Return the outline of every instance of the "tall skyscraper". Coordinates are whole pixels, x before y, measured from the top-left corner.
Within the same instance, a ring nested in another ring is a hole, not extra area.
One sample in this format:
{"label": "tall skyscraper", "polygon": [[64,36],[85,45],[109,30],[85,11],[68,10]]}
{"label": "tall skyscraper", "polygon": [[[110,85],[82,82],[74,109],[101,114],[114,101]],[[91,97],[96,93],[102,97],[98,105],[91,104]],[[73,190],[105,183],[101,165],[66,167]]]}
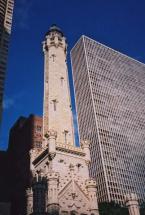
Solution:
{"label": "tall skyscraper", "polygon": [[2,110],[3,94],[4,88],[4,84],[6,69],[7,62],[8,50],[9,41],[10,37],[12,21],[13,10],[14,4],[14,0],[0,0],[0,122],[1,120]]}
{"label": "tall skyscraper", "polygon": [[71,57],[76,101],[76,105],[78,117],[79,134],[81,139],[89,139],[91,143],[91,156],[90,175],[97,179],[97,189],[98,199],[100,202],[114,200],[119,203],[124,202],[124,194],[135,192],[141,200],[145,198],[145,114],[145,65],[100,43],[93,40],[83,35],[78,41],[71,51]]}
{"label": "tall skyscraper", "polygon": [[43,44],[43,48],[45,61],[44,70],[44,100],[43,131],[44,139],[41,152],[37,153],[35,149],[30,151],[30,165],[33,177],[32,184],[27,190],[27,215],[33,214],[34,215],[40,214],[57,215],[77,215],[75,214],[84,215],[99,215],[96,194],[96,182],[89,177],[88,165],[90,161],[89,142],[85,140],[82,143],[82,147],[76,147],[74,143],[72,116],[70,101],[67,66],[66,64],[67,44],[63,32],[56,25],[52,25],[45,37]]}

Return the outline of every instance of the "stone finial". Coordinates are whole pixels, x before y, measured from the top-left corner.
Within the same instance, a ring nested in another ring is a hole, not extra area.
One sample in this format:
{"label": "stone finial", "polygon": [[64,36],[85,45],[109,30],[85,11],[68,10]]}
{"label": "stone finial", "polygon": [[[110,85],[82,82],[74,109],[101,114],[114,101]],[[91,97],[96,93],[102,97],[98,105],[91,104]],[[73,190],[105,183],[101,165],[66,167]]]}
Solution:
{"label": "stone finial", "polygon": [[88,140],[81,140],[81,146],[86,155],[85,157],[86,159],[86,164],[88,165],[89,164],[91,160],[90,155],[90,151],[89,147],[90,145],[90,141]]}
{"label": "stone finial", "polygon": [[82,149],[87,148],[89,148],[90,145],[90,141],[86,139],[87,140],[81,140],[81,145]]}
{"label": "stone finial", "polygon": [[54,130],[52,129],[48,131],[45,135],[46,138],[49,139],[55,139],[56,141],[57,136],[57,132]]}
{"label": "stone finial", "polygon": [[40,168],[38,170],[33,172],[32,186],[36,185],[34,184],[42,183],[46,183],[47,179],[47,177],[44,171],[44,169]]}
{"label": "stone finial", "polygon": [[125,195],[125,199],[126,203],[128,201],[138,201],[137,195],[134,193],[129,193],[131,194],[127,194]]}
{"label": "stone finial", "polygon": [[38,177],[43,178],[44,176],[44,169],[40,168],[39,172],[38,173]]}
{"label": "stone finial", "polygon": [[43,51],[45,54],[48,50],[48,47],[46,41],[44,41],[42,43],[43,47]]}
{"label": "stone finial", "polygon": [[135,193],[132,193],[125,195],[125,200],[126,206],[127,206],[129,211],[129,215],[140,215],[139,209],[138,198],[136,194]]}
{"label": "stone finial", "polygon": [[29,154],[31,160],[33,161],[37,155],[37,153],[35,149],[30,149]]}
{"label": "stone finial", "polygon": [[45,136],[48,140],[48,155],[50,160],[54,159],[54,158],[56,154],[56,144],[57,132],[54,130],[52,129],[48,131],[45,135]]}

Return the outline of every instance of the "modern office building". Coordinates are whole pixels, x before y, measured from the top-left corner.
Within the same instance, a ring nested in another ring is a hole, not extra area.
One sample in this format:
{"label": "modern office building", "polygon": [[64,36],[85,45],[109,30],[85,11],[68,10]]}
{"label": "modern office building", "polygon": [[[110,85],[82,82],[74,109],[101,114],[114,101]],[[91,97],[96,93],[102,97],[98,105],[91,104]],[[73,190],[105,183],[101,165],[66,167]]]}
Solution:
{"label": "modern office building", "polygon": [[145,199],[145,65],[96,41],[85,36],[82,36],[78,41],[71,51],[71,56],[76,103],[80,139],[89,139],[91,142],[91,156],[90,175],[97,179],[97,189],[98,199],[100,202],[114,200],[119,203],[124,202],[124,194],[131,193],[136,193],[140,200]]}
{"label": "modern office building", "polygon": [[0,122],[1,120],[2,110],[3,94],[4,88],[4,84],[6,69],[7,64],[8,50],[9,42],[11,31],[12,19],[14,3],[14,0],[0,0]]}

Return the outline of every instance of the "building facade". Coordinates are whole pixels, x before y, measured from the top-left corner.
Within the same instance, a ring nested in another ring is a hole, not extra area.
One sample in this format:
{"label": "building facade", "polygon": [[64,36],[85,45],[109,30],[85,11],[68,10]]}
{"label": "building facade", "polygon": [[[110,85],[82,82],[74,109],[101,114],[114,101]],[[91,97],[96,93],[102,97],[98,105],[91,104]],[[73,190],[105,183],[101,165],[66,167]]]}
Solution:
{"label": "building facade", "polygon": [[[26,206],[26,198],[25,191],[28,186],[30,186],[31,182],[30,159],[30,153],[29,155],[30,150],[36,148],[34,149],[38,152],[42,150],[42,117],[36,116],[31,114],[28,118],[24,117],[20,117],[13,126],[10,131],[9,138],[9,146],[7,152],[7,156],[9,164],[7,170],[8,175],[9,173],[9,178],[11,178],[7,184],[8,184],[10,188],[9,190],[11,203],[11,215],[24,214],[24,213]],[[4,167],[5,169],[5,164]]]}
{"label": "building facade", "polygon": [[99,202],[114,200],[119,203],[124,202],[124,195],[130,193],[136,193],[140,200],[145,199],[145,175],[144,171],[145,167],[145,89],[145,65],[131,58],[95,41],[83,35],[78,41],[71,51],[71,57],[76,104],[78,119],[79,134],[81,139],[89,139],[91,143],[91,158],[90,173],[91,177],[96,178],[97,184],[97,192]]}
{"label": "building facade", "polygon": [[90,161],[89,142],[83,139],[81,147],[76,147],[74,141],[71,105],[70,104],[70,98],[67,67],[66,60],[67,48],[66,39],[62,31],[56,25],[52,25],[45,37],[43,44],[44,57],[45,61],[44,70],[44,103],[43,126],[43,134],[44,140],[42,146],[42,150],[38,153],[34,148],[30,152],[30,164],[32,175],[32,183],[30,188],[29,186],[26,193],[27,197],[27,215],[34,214],[32,215],[43,214],[54,215],[58,214],[65,215],[98,215],[98,207],[96,193],[96,182],[89,177],[88,165]]}
{"label": "building facade", "polygon": [[1,120],[2,110],[2,104],[3,98],[4,84],[6,69],[8,53],[8,48],[10,36],[11,31],[12,19],[14,3],[14,0],[0,0],[0,118]]}

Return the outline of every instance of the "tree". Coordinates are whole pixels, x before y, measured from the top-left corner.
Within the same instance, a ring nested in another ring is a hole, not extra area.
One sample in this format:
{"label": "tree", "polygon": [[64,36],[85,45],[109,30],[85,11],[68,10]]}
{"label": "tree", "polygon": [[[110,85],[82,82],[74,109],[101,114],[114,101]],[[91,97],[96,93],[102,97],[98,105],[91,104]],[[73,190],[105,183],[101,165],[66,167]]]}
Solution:
{"label": "tree", "polygon": [[140,215],[145,215],[145,202],[143,202],[140,207]]}
{"label": "tree", "polygon": [[[122,206],[112,201],[111,202],[107,202],[99,203],[99,211],[100,215],[129,215],[128,209],[126,207],[122,207]],[[143,213],[142,215],[144,215]]]}

